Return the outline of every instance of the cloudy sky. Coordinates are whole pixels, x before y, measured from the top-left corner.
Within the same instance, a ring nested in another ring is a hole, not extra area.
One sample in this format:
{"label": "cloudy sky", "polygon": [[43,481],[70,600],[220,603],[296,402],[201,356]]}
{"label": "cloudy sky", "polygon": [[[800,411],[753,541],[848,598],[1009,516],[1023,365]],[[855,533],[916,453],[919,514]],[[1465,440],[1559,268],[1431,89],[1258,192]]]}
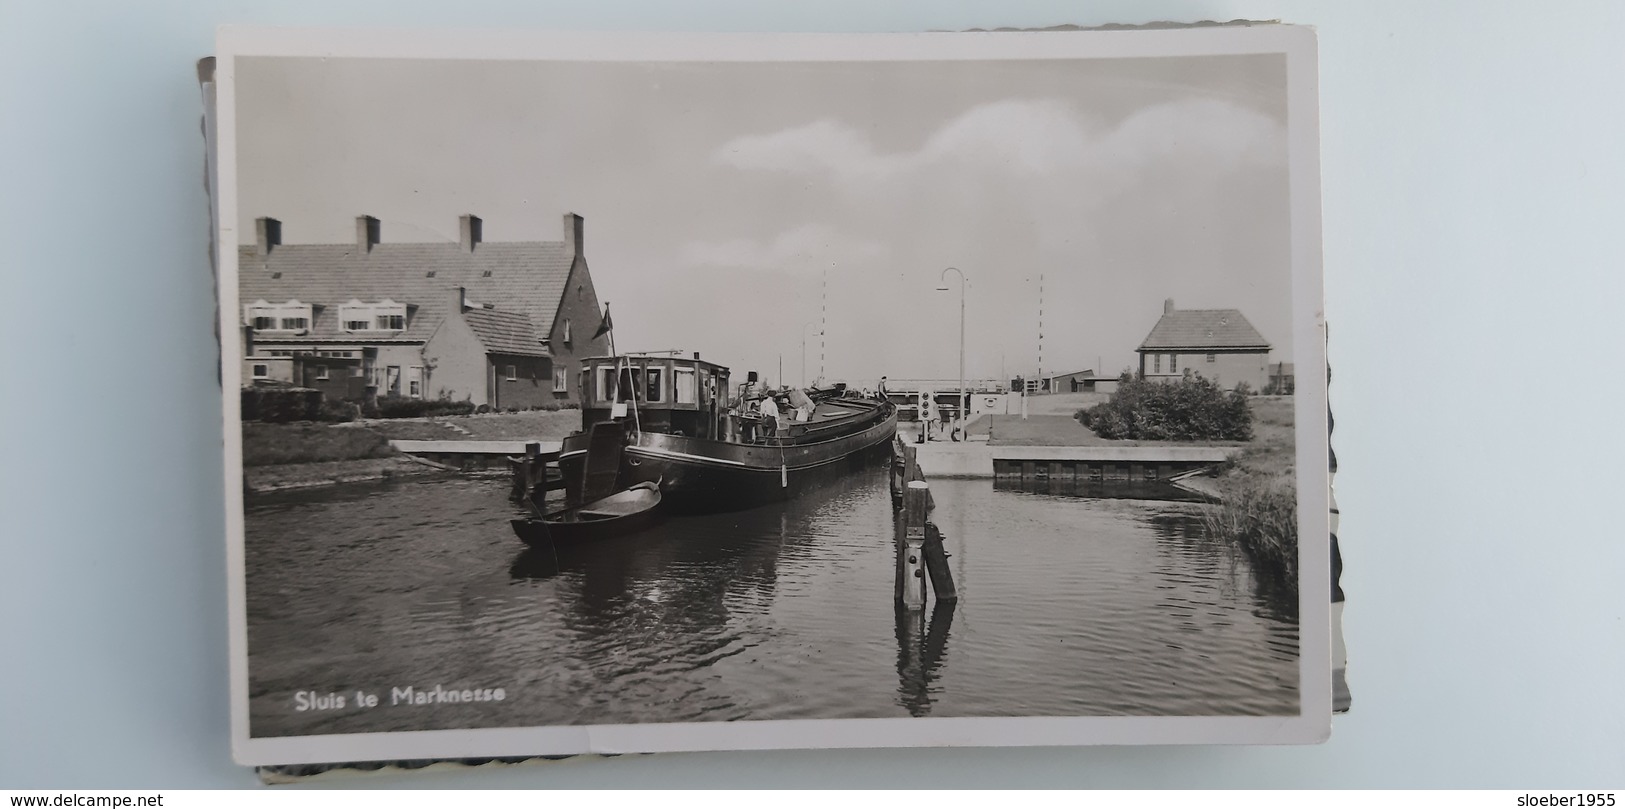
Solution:
{"label": "cloudy sky", "polygon": [[1274,362],[1291,351],[1284,59],[1275,55],[1011,62],[650,64],[247,58],[239,63],[239,228],[251,239],[255,216],[278,217],[286,243],[349,242],[359,213],[377,216],[386,241],[456,240],[458,214],[482,216],[485,240],[558,240],[563,211],[584,215],[586,251],[600,299],[610,301],[622,350],[684,349],[746,371],[800,380],[804,334],[808,377],[818,375],[821,323],[826,376],[863,383],[879,376],[953,378],[958,374],[959,283],[950,272],[950,292],[936,292],[944,267],[958,267],[967,277],[967,376],[1008,377],[1040,370],[1040,307],[1044,372],[1126,368],[1170,296],[1180,308],[1238,308],[1272,342]]}

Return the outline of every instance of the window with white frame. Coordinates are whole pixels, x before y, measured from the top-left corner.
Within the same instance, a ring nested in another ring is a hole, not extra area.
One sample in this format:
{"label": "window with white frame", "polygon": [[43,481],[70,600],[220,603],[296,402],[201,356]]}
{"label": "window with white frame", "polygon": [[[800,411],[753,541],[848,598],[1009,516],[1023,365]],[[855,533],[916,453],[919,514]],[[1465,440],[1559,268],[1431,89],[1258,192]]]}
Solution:
{"label": "window with white frame", "polygon": [[329,373],[328,366],[324,365],[317,365],[315,377],[318,380],[329,380]]}
{"label": "window with white frame", "polygon": [[257,363],[252,365],[252,378],[257,379],[265,379],[269,377],[268,364],[259,364]]}
{"label": "window with white frame", "polygon": [[407,329],[407,306],[386,298],[380,302],[368,303],[353,299],[339,307],[339,320],[345,330],[350,332],[365,331],[401,331]]}
{"label": "window with white frame", "polygon": [[505,374],[507,381],[517,381],[518,378],[517,373],[517,369],[515,365],[510,364],[505,366]]}
{"label": "window with white frame", "polygon": [[697,404],[696,372],[692,369],[676,369],[674,373],[674,384],[675,400],[677,404]]}
{"label": "window with white frame", "polygon": [[562,342],[567,346],[572,343],[572,328],[570,319],[565,319],[563,324],[562,335]]}
{"label": "window with white frame", "polygon": [[313,316],[313,305],[291,300],[284,303],[270,303],[262,299],[244,306],[243,317],[243,324],[261,332],[280,332],[301,333],[308,330]]}
{"label": "window with white frame", "polygon": [[553,392],[558,393],[568,393],[567,370],[563,368],[554,368]]}

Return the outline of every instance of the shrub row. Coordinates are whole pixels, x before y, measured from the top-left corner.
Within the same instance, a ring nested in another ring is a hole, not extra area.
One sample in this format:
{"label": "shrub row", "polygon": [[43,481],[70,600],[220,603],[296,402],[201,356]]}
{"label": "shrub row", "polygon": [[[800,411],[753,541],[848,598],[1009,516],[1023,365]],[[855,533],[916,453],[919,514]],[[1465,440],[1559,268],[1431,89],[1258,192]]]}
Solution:
{"label": "shrub row", "polygon": [[291,387],[254,386],[243,388],[241,392],[241,418],[245,421],[256,421],[276,423],[319,420],[323,410],[324,397],[321,391],[312,389]]}
{"label": "shrub row", "polygon": [[378,397],[375,405],[370,403],[362,409],[371,418],[405,418],[467,415],[475,411],[475,405],[470,401],[458,401],[446,399],[417,399],[395,396]]}
{"label": "shrub row", "polygon": [[[349,422],[361,417],[386,419],[455,416],[469,415],[476,412],[476,406],[469,400],[431,399],[415,399],[398,396],[385,396],[363,404],[327,399],[320,390],[283,386],[253,386],[243,388],[241,394],[242,420],[275,423],[304,421]],[[516,413],[526,410],[553,411],[578,409],[579,405],[572,402],[549,402],[529,408],[503,408],[502,412]],[[480,406],[477,412],[493,412],[489,407]]]}
{"label": "shrub row", "polygon": [[1252,437],[1252,416],[1245,388],[1226,392],[1216,382],[1192,375],[1170,382],[1151,382],[1126,373],[1119,380],[1118,388],[1107,402],[1076,413],[1076,418],[1102,438],[1123,439],[1189,441],[1249,441]]}
{"label": "shrub row", "polygon": [[482,405],[476,412],[483,413],[493,413],[497,412],[506,413],[533,412],[537,411],[546,412],[556,412],[564,410],[580,410],[580,404],[573,402],[547,402],[542,404],[526,407],[516,407],[490,408]]}

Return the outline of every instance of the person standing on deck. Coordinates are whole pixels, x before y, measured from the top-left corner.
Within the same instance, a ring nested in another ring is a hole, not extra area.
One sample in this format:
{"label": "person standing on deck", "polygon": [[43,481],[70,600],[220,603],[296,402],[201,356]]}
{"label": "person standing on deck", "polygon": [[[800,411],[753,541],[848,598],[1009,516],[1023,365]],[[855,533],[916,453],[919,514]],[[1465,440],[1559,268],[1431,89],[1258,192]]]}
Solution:
{"label": "person standing on deck", "polygon": [[761,430],[763,439],[776,435],[780,413],[775,399],[771,394],[763,397],[759,404],[759,411],[761,418]]}

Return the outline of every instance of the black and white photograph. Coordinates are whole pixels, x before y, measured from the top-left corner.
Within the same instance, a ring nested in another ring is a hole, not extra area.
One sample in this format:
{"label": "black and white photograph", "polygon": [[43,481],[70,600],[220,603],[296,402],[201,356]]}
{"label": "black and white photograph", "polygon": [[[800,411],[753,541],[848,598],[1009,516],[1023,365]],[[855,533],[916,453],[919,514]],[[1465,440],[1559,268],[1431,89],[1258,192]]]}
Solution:
{"label": "black and white photograph", "polygon": [[904,35],[477,35],[225,30],[220,49],[218,236],[233,636],[234,741],[241,763],[783,747],[1320,741],[1332,713],[1327,421],[1313,32],[1288,25],[1126,31]]}

